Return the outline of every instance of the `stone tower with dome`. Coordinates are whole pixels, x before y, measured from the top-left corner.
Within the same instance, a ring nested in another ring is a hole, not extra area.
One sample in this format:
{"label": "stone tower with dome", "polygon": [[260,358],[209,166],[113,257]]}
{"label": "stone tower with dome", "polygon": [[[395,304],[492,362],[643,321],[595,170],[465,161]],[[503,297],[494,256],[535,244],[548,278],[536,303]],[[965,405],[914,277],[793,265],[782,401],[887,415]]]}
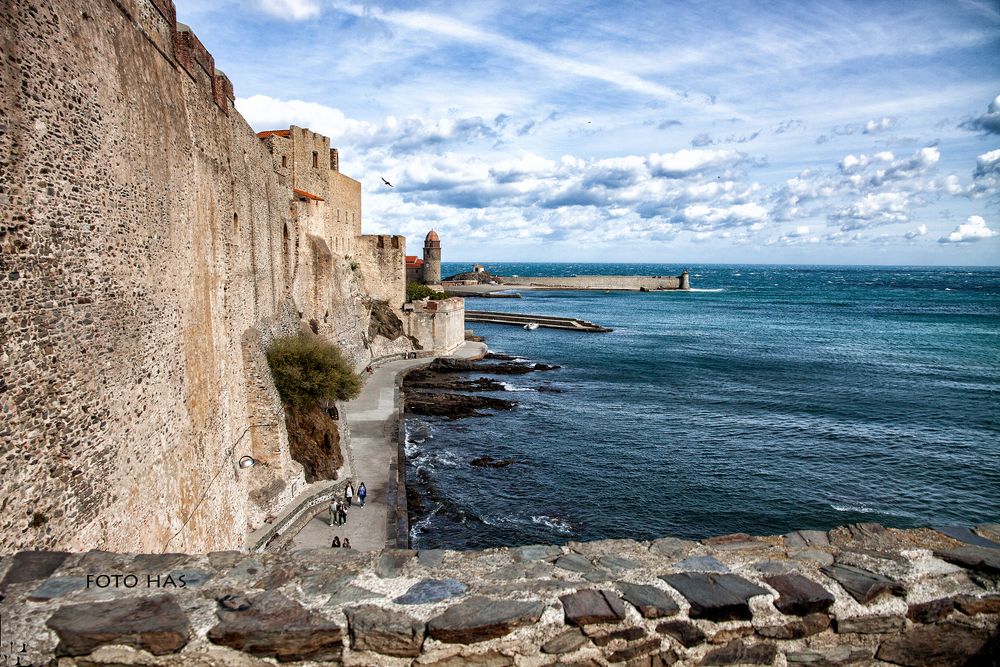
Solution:
{"label": "stone tower with dome", "polygon": [[406,282],[416,282],[428,285],[441,285],[441,244],[438,234],[432,229],[427,234],[424,241],[423,260],[414,255],[406,257]]}

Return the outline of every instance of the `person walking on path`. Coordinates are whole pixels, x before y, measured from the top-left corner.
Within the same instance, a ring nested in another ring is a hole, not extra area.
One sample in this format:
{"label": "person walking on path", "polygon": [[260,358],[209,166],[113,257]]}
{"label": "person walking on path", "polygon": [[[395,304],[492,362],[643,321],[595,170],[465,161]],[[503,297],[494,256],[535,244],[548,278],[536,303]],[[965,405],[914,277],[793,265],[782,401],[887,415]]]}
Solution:
{"label": "person walking on path", "polygon": [[354,495],[354,488],[351,482],[349,481],[345,489],[345,498],[347,506],[350,507],[352,506],[352,499]]}
{"label": "person walking on path", "polygon": [[343,548],[350,549],[351,547],[349,538],[345,537],[343,541],[342,546]]}
{"label": "person walking on path", "polygon": [[359,485],[357,493],[360,507],[364,507],[367,493],[366,487],[363,482]]}
{"label": "person walking on path", "polygon": [[336,501],[331,501],[328,509],[329,513],[329,524],[331,527],[338,523],[339,516],[339,509],[338,505]]}
{"label": "person walking on path", "polygon": [[343,503],[338,503],[338,511],[339,525],[344,526],[342,525],[346,524],[347,516],[346,509]]}

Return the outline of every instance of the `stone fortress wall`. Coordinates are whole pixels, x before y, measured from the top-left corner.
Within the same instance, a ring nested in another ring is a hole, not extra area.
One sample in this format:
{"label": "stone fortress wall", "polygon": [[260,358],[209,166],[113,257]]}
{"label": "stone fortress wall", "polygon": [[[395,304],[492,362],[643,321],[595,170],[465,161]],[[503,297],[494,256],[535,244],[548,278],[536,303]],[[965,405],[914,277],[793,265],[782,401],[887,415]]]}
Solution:
{"label": "stone fortress wall", "polygon": [[556,546],[527,546],[469,552],[393,549],[376,552],[328,549],[250,555],[233,551],[204,554],[123,555],[96,551],[80,554],[25,552],[0,560],[4,639],[23,652],[24,664],[44,664],[58,656],[60,665],[270,665],[275,660],[300,664],[460,666],[626,665],[636,667],[723,665],[948,667],[997,665],[1000,655],[1000,551],[994,525],[980,533],[952,531],[960,540],[930,529],[896,530],[873,524],[856,524],[827,531],[803,531],[777,537],[725,536],[694,542],[667,537],[649,542],[614,540]]}
{"label": "stone fortress wall", "polygon": [[[147,551],[202,551],[242,544],[246,533],[294,496],[304,483],[301,466],[290,458],[282,411],[263,353],[272,338],[310,328],[340,346],[356,367],[375,357],[412,350],[407,338],[368,337],[372,295],[401,302],[404,242],[400,237],[360,237],[360,183],[339,173],[338,157],[326,138],[293,126],[284,137],[259,139],[233,106],[233,87],[193,32],[177,22],[171,0],[23,0],[0,3],[0,472],[0,553],[26,547]],[[235,461],[248,454],[265,464],[241,471]]]}

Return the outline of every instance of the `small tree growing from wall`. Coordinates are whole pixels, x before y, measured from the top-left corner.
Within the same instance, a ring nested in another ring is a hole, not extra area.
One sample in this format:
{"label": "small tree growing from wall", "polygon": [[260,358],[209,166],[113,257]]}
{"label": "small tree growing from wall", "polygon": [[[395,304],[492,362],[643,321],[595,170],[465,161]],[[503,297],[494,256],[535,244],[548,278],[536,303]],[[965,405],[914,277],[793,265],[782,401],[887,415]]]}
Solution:
{"label": "small tree growing from wall", "polygon": [[433,300],[441,300],[447,298],[446,294],[442,292],[438,292],[423,284],[414,282],[408,282],[406,288],[406,301],[409,302],[426,298]]}
{"label": "small tree growing from wall", "polygon": [[267,357],[276,387],[283,402],[296,407],[306,408],[337,400],[348,400],[357,396],[361,388],[361,381],[343,358],[337,347],[317,337],[300,334],[275,339],[267,350]]}

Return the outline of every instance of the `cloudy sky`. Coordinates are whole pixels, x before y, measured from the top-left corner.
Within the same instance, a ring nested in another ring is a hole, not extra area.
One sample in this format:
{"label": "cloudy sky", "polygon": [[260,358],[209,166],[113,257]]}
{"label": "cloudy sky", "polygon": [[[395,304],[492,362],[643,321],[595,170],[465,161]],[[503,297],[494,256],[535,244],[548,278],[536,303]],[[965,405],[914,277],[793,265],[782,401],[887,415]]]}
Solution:
{"label": "cloudy sky", "polygon": [[496,2],[492,0],[357,4],[338,0],[176,0],[179,20],[191,25],[235,84],[238,108],[257,131],[299,125],[327,135],[341,150],[341,170],[364,184],[364,232],[404,233],[414,247],[432,226],[442,235],[445,260],[716,262],[1000,265],[1000,13],[997,2],[971,0],[738,2]]}

